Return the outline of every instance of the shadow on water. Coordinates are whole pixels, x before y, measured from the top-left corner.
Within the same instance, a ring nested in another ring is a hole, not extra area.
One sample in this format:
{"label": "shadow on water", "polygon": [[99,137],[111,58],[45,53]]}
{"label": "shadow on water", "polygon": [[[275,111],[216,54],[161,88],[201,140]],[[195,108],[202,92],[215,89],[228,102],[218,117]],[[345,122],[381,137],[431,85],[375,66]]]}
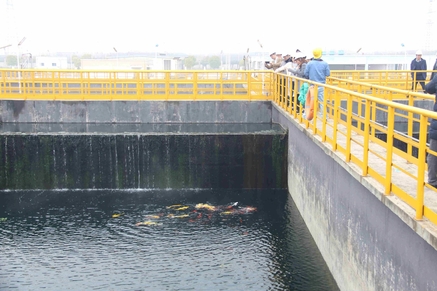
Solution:
{"label": "shadow on water", "polygon": [[[293,202],[285,190],[253,190],[143,191],[69,191],[52,191],[0,192],[0,235],[2,239],[0,278],[0,290],[27,290],[32,289],[59,290],[67,288],[73,290],[334,290],[338,288]],[[198,207],[200,203],[215,207],[210,209]],[[238,206],[230,207],[234,202],[238,202]],[[143,226],[136,225],[143,221]]]}

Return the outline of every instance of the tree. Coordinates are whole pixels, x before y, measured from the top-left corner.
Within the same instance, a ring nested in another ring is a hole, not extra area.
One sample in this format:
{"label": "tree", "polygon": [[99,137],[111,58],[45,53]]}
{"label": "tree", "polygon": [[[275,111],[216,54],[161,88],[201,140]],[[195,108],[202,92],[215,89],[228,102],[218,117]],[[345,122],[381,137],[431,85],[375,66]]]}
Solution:
{"label": "tree", "polygon": [[7,55],[6,60],[6,65],[9,66],[17,66],[17,56],[11,55]]}
{"label": "tree", "polygon": [[212,70],[213,69],[217,69],[219,68],[221,64],[221,60],[219,56],[213,56],[209,58],[209,64]]}
{"label": "tree", "polygon": [[81,60],[84,59],[92,59],[92,55],[90,54],[84,54],[80,57],[76,55],[73,55],[72,58],[72,62],[74,66],[78,69],[82,68],[81,67]]}
{"label": "tree", "polygon": [[204,57],[200,62],[200,64],[202,65],[202,69],[203,68],[208,65],[209,61],[209,57],[207,56],[208,57]]}
{"label": "tree", "polygon": [[191,68],[195,65],[196,61],[196,58],[193,56],[189,56],[184,59],[184,64],[187,69],[193,69]]}
{"label": "tree", "polygon": [[238,62],[238,66],[240,67],[244,67],[245,63],[245,61],[246,60],[242,59]]}
{"label": "tree", "polygon": [[81,60],[77,55],[73,55],[72,57],[72,61],[73,65],[77,68],[75,69],[80,69],[81,65]]}

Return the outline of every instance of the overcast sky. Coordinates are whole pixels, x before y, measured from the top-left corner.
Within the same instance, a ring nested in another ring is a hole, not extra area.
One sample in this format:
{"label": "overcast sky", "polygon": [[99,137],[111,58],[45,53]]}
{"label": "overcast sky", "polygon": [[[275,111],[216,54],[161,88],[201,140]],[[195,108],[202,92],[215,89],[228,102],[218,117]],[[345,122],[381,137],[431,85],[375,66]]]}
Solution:
{"label": "overcast sky", "polygon": [[[121,1],[105,0],[11,0],[15,14],[15,23],[7,14],[6,0],[0,0],[0,47],[27,37],[20,50],[36,54],[40,53],[61,51],[76,52],[92,52],[112,53],[114,47],[120,52],[146,51],[173,52],[216,54],[234,52],[258,51],[290,53],[296,49],[311,50],[315,47],[320,47],[326,50],[350,50],[355,51],[362,47],[363,51],[380,50],[397,50],[402,51],[401,42],[409,49],[424,49],[429,8],[429,0],[368,0],[364,1],[344,0],[309,0],[303,1],[281,0],[272,1],[212,0],[125,0]],[[262,44],[263,49],[258,45],[258,40]]]}

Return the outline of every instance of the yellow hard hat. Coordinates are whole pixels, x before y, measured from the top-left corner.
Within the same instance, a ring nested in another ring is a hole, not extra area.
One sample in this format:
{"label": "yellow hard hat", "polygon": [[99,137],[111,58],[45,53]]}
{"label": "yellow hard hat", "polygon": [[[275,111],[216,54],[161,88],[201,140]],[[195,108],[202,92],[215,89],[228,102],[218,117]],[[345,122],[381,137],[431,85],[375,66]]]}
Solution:
{"label": "yellow hard hat", "polygon": [[322,50],[321,48],[317,48],[313,50],[313,55],[315,59],[317,59],[321,58],[322,54]]}

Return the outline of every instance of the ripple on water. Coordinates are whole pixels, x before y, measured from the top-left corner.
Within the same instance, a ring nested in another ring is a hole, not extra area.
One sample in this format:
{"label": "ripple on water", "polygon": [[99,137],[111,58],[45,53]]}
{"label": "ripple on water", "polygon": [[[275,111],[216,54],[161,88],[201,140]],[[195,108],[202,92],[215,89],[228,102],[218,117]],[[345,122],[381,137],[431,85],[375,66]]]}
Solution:
{"label": "ripple on water", "polygon": [[[0,290],[26,290],[31,289],[62,290],[68,288],[72,290],[275,290],[338,290],[335,283],[287,193],[281,191],[264,193],[246,191],[222,192],[206,191],[195,194],[166,191],[162,193],[144,192],[123,192],[89,193],[62,191],[56,192],[38,193],[38,199],[31,193],[20,193],[20,201],[14,200],[15,193],[0,193],[0,200],[5,202],[0,208],[0,216],[8,219],[0,221],[0,234],[2,238],[0,277]],[[194,212],[194,204],[208,202],[214,205],[223,205],[238,200],[242,206],[249,205],[259,208],[255,213],[241,214]],[[176,211],[165,207],[182,202],[188,209]],[[138,222],[151,221],[147,226],[136,226]],[[274,194],[276,199],[269,199]]]}

